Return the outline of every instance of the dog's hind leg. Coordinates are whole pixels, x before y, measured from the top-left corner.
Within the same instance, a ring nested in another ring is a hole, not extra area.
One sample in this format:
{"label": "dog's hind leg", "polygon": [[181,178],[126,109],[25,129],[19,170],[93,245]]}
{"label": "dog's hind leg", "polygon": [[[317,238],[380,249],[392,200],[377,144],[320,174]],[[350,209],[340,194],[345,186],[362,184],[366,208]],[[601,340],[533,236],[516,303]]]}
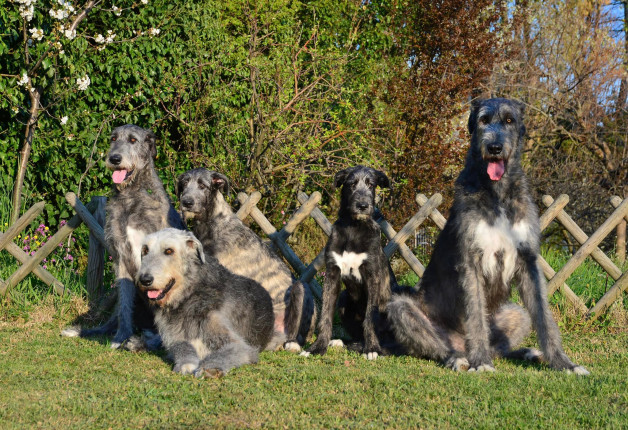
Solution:
{"label": "dog's hind leg", "polygon": [[419,308],[412,297],[405,295],[394,295],[387,308],[388,317],[397,341],[404,346],[410,355],[442,361],[446,366],[455,370],[465,370],[469,369],[469,363],[461,354],[453,349],[446,337],[428,318]]}
{"label": "dog's hind leg", "polygon": [[117,280],[118,292],[118,328],[111,344],[111,348],[115,349],[119,348],[122,344],[133,335],[133,314],[135,294],[135,285],[131,279],[127,278],[122,278]]}
{"label": "dog's hind leg", "polygon": [[590,373],[582,366],[576,365],[568,358],[563,349],[559,330],[549,308],[545,282],[537,262],[537,254],[529,249],[520,252],[522,261],[519,270],[519,292],[532,320],[544,357],[553,369],[563,369],[581,375],[587,375]]}
{"label": "dog's hind leg", "polygon": [[220,377],[228,373],[231,369],[239,367],[243,365],[257,363],[259,356],[258,350],[248,344],[244,340],[238,339],[233,342],[225,345],[217,350],[211,353],[202,360],[198,368],[195,372],[195,377]]}
{"label": "dog's hind leg", "polygon": [[490,328],[490,342],[493,352],[493,356],[500,356],[506,358],[533,361],[539,361],[542,355],[540,351],[532,348],[523,348],[514,350],[530,332],[531,328],[531,321],[527,312],[519,306],[513,303],[507,303],[498,309],[491,321]]}

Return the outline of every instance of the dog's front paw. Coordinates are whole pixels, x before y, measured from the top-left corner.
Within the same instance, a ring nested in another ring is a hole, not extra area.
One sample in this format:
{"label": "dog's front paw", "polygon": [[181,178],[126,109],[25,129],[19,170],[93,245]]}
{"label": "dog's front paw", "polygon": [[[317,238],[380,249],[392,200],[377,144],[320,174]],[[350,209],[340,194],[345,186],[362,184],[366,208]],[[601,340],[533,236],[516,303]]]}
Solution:
{"label": "dog's front paw", "polygon": [[173,372],[182,374],[183,375],[195,374],[195,372],[198,368],[198,363],[187,362],[189,363],[176,364],[173,369]]}
{"label": "dog's front paw", "polygon": [[460,372],[469,370],[469,364],[468,360],[464,357],[457,357],[453,356],[449,358],[445,364],[445,367]]}
{"label": "dog's front paw", "polygon": [[208,378],[212,378],[212,379],[224,377],[225,373],[222,369],[214,368],[199,368],[194,372],[194,376],[201,379]]}
{"label": "dog's front paw", "polygon": [[140,336],[134,335],[135,336],[131,336],[123,345],[123,348],[129,351],[133,352],[137,352],[146,350],[146,345],[144,341]]}
{"label": "dog's front paw", "polygon": [[326,353],[330,340],[319,338],[305,351],[301,355],[305,356],[314,355],[323,355]]}
{"label": "dog's front paw", "polygon": [[532,348],[528,348],[525,352],[523,356],[523,359],[527,361],[535,362],[537,363],[542,361],[543,360],[543,356],[542,352],[536,349]]}
{"label": "dog's front paw", "polygon": [[298,342],[286,342],[283,346],[284,350],[291,352],[297,353],[301,352],[302,349]]}
{"label": "dog's front paw", "polygon": [[586,376],[590,375],[590,373],[586,368],[582,366],[577,365],[571,369],[566,369],[566,372],[582,376]]}
{"label": "dog's front paw", "polygon": [[363,353],[362,355],[364,358],[370,361],[375,360],[379,357],[380,353],[376,351],[371,351],[373,352]]}
{"label": "dog's front paw", "polygon": [[68,327],[61,331],[61,336],[66,337],[78,337],[80,336],[81,328],[77,326],[70,326],[72,327]]}
{"label": "dog's front paw", "polygon": [[476,372],[480,373],[485,372],[496,372],[496,370],[492,364],[483,364],[476,366],[468,368],[468,372]]}
{"label": "dog's front paw", "polygon": [[344,342],[340,339],[333,339],[329,342],[328,347],[333,348],[343,348],[344,346]]}

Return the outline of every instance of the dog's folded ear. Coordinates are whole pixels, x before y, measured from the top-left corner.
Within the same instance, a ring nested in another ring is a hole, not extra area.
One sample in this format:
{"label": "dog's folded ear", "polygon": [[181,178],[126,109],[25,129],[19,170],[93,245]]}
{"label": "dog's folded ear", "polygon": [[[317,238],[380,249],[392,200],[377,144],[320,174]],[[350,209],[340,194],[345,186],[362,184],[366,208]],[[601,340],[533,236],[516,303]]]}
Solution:
{"label": "dog's folded ear", "polygon": [[223,194],[227,194],[229,190],[229,186],[228,179],[225,175],[217,172],[211,172],[211,183],[213,188],[220,190]]}
{"label": "dog's folded ear", "polygon": [[145,140],[149,145],[149,149],[151,157],[154,161],[157,155],[156,142],[156,136],[154,132],[150,130],[146,129],[146,136]]}
{"label": "dog's folded ear", "polygon": [[377,170],[375,170],[375,174],[377,179],[377,185],[381,188],[390,188],[391,186],[390,180],[384,172]]}
{"label": "dog's folded ear", "polygon": [[350,167],[337,172],[334,178],[334,187],[337,188],[341,187],[344,183],[348,176],[356,170],[362,166],[356,166],[354,167]]}
{"label": "dog's folded ear", "polygon": [[475,128],[477,123],[477,116],[479,108],[482,106],[486,99],[474,99],[471,103],[471,110],[468,121],[468,131],[471,136],[475,132]]}
{"label": "dog's folded ear", "polygon": [[185,185],[189,179],[188,171],[184,173],[180,175],[179,175],[176,182],[175,191],[177,198],[180,198],[181,192],[182,192]]}
{"label": "dog's folded ear", "polygon": [[201,242],[197,238],[190,234],[186,241],[186,246],[190,252],[194,252],[202,264],[206,262],[205,256]]}

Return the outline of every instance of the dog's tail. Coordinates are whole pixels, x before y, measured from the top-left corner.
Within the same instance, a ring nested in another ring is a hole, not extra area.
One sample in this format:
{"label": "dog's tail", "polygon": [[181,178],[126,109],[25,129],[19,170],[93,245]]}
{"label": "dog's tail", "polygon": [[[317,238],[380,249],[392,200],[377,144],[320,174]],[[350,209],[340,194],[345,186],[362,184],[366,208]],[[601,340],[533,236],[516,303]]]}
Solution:
{"label": "dog's tail", "polygon": [[118,320],[117,315],[118,314],[114,313],[107,322],[100,326],[92,328],[87,329],[79,326],[73,326],[65,328],[61,333],[61,336],[68,337],[88,337],[93,336],[113,334],[116,330],[118,326]]}

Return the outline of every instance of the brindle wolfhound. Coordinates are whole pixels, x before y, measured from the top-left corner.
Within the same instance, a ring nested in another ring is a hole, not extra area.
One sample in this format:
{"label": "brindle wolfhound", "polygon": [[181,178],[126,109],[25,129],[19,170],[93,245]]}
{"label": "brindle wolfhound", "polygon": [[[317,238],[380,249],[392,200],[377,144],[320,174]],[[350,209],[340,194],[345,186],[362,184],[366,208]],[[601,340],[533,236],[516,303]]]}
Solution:
{"label": "brindle wolfhound", "polygon": [[193,231],[203,245],[205,252],[217,258],[219,262],[234,273],[253,279],[261,284],[269,293],[272,299],[275,316],[275,335],[268,349],[274,349],[284,344],[285,349],[299,352],[301,346],[312,332],[315,324],[315,307],[310,290],[299,281],[294,281],[288,268],[278,256],[249,228],[238,219],[221,193],[228,191],[228,180],[223,174],[202,168],[187,171],[178,178],[177,193],[184,219],[194,219]]}
{"label": "brindle wolfhound", "polygon": [[[522,105],[505,99],[491,99],[473,103],[468,125],[471,141],[464,169],[456,181],[453,207],[445,227],[437,240],[433,254],[422,279],[418,293],[413,296],[404,295],[394,296],[388,307],[388,314],[398,339],[411,354],[442,361],[454,370],[495,371],[492,359],[497,356],[534,360],[542,358],[538,351],[526,348],[512,351],[530,331],[530,318],[536,331],[544,358],[553,369],[562,369],[579,374],[589,374],[586,369],[571,362],[563,351],[559,330],[549,310],[545,280],[538,263],[540,232],[537,210],[520,164],[521,148],[525,132]],[[508,302],[512,278],[516,280],[519,293],[527,312],[519,306]]]}
{"label": "brindle wolfhound", "polygon": [[271,340],[274,318],[270,296],[257,282],[234,274],[219,264],[215,258],[204,254],[201,242],[190,233],[174,229],[165,229],[146,236],[143,241],[141,266],[137,275],[138,285],[155,309],[155,320],[164,345],[174,362],[174,372],[213,377],[223,376],[232,368],[257,362],[259,353]]}
{"label": "brindle wolfhound", "polygon": [[[114,129],[111,135],[111,142],[106,161],[107,167],[113,171],[113,195],[109,198],[106,208],[105,238],[109,249],[112,253],[115,273],[115,281],[118,292],[118,303],[113,316],[103,325],[94,329],[68,328],[61,333],[65,336],[89,336],[113,333],[118,328],[110,346],[117,349],[133,335],[133,321],[139,328],[150,329],[154,327],[153,316],[145,296],[140,294],[136,288],[134,282],[140,263],[140,246],[145,235],[168,227],[184,228],[181,218],[173,207],[155,170],[154,161],[156,154],[156,136],[152,131],[128,124]],[[152,350],[160,345],[159,337],[152,337],[147,345]],[[135,341],[125,344],[128,349],[137,349],[143,345]]]}

